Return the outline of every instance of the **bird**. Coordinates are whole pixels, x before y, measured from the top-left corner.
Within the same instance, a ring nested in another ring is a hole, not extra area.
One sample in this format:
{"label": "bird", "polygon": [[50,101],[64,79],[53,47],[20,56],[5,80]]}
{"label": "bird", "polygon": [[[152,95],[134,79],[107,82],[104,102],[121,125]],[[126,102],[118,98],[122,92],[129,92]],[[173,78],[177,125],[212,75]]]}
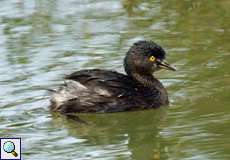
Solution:
{"label": "bird", "polygon": [[176,71],[175,67],[166,61],[166,53],[162,47],[153,41],[140,40],[133,44],[127,52],[124,61],[124,69],[126,74],[104,69],[86,69],[75,72],[64,77],[64,83],[56,90],[51,90],[50,109],[53,111],[68,115],[80,113],[101,113],[120,112],[142,110],[152,108],[159,108],[157,107],[168,105],[169,103],[167,91],[163,85],[154,75],[155,72],[161,69]]}

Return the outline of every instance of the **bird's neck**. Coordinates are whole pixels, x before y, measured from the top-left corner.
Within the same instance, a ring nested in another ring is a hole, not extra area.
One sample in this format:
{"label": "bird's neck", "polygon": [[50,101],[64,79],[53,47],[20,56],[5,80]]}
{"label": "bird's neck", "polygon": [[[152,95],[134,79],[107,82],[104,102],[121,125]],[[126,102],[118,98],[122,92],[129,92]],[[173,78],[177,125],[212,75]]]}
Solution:
{"label": "bird's neck", "polygon": [[163,104],[167,104],[169,103],[168,100],[168,96],[167,91],[159,80],[158,80],[152,75],[146,75],[135,73],[132,74],[132,78],[133,78],[140,83],[145,87],[150,89],[151,92],[152,90],[154,94],[156,89],[158,91],[158,95],[154,95],[157,96],[158,96],[158,100]]}
{"label": "bird's neck", "polygon": [[140,83],[145,87],[152,89],[155,89],[153,88],[160,90],[164,89],[164,88],[160,81],[155,78],[152,74],[144,74],[136,73],[132,73],[131,75],[134,79]]}

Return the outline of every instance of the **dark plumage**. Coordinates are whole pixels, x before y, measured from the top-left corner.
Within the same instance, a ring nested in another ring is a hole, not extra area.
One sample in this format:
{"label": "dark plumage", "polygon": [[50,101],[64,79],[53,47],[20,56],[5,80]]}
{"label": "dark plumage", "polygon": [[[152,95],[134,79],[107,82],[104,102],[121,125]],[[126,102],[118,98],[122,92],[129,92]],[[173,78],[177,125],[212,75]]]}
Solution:
{"label": "dark plumage", "polygon": [[151,41],[139,41],[132,46],[127,53],[124,61],[124,65],[127,75],[113,71],[97,69],[89,70],[83,70],[75,72],[65,77],[65,84],[57,91],[52,91],[51,105],[51,109],[66,114],[70,114],[78,112],[115,112],[137,110],[149,108],[156,108],[162,105],[168,105],[168,100],[167,91],[160,82],[153,76],[153,72],[163,68],[172,70],[176,70],[165,61],[165,51],[157,44]]}

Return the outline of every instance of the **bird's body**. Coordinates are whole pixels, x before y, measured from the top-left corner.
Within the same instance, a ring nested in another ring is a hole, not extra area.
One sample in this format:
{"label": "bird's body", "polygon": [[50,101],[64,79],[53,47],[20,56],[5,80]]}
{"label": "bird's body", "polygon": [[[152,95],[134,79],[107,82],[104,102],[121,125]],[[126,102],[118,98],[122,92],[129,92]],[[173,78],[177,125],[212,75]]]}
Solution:
{"label": "bird's body", "polygon": [[[119,112],[124,111],[139,110],[149,108],[156,108],[162,105],[168,105],[168,98],[166,89],[163,86],[160,81],[155,78],[150,71],[159,69],[155,64],[154,68],[150,68],[157,62],[145,62],[143,61],[149,61],[147,55],[147,60],[145,56],[141,56],[145,54],[148,55],[152,53],[137,53],[134,51],[142,50],[141,47],[145,48],[146,43],[150,43],[146,41],[141,41],[132,47],[127,54],[125,60],[125,68],[127,75],[113,71],[97,69],[87,70],[83,70],[75,72],[65,77],[65,84],[57,91],[53,91],[51,101],[51,109],[65,114],[81,112],[93,112],[97,113],[110,112]],[[164,57],[164,53],[159,46],[152,42],[151,42],[149,51],[156,48],[163,53],[159,56],[154,56],[163,59]]]}
{"label": "bird's body", "polygon": [[61,87],[59,91],[54,94],[56,98],[51,102],[53,102],[52,109],[63,113],[78,112],[115,112],[137,110],[149,108],[156,108],[162,105],[168,104],[168,100],[165,88],[161,84],[158,80],[154,81],[157,87],[147,88],[137,81],[126,75],[113,71],[95,69],[93,70],[84,70],[76,72],[70,75],[65,77],[65,84]]}

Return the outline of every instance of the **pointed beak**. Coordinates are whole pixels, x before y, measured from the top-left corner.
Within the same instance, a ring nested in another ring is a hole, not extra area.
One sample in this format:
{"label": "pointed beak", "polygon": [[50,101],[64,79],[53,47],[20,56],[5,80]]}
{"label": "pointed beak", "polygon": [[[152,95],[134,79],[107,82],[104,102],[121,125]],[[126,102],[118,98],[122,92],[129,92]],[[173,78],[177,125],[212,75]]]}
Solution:
{"label": "pointed beak", "polygon": [[176,71],[176,68],[168,63],[166,60],[157,60],[157,64],[159,68],[164,69],[175,71]]}

